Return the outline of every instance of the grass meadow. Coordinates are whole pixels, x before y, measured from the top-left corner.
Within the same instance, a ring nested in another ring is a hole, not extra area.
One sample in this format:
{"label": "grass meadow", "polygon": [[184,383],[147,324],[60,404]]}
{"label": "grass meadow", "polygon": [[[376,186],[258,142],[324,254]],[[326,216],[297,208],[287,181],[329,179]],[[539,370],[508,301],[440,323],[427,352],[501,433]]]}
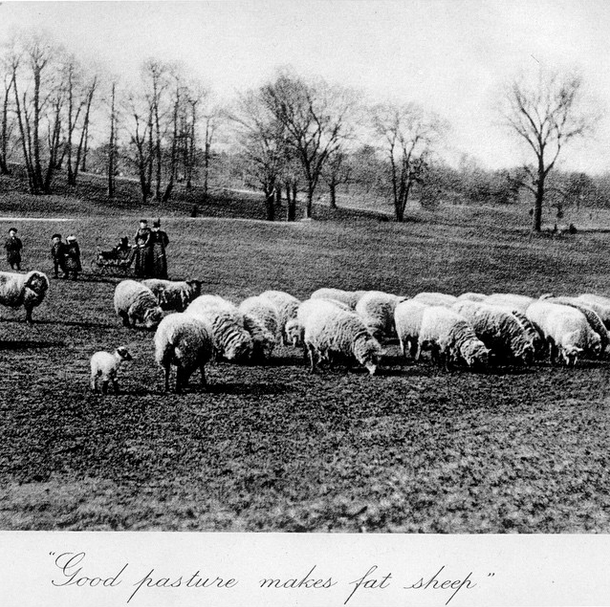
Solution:
{"label": "grass meadow", "polygon": [[[527,369],[503,368],[479,372],[440,370],[426,361],[416,365],[400,358],[397,343],[390,343],[378,376],[370,377],[365,371],[337,369],[311,376],[300,350],[281,346],[265,366],[216,364],[208,368],[209,392],[201,392],[195,383],[181,396],[162,392],[162,374],[154,365],[153,332],[123,328],[112,307],[113,289],[120,279],[89,273],[89,260],[124,234],[133,235],[140,215],[162,218],[170,239],[169,268],[171,278],[201,278],[206,291],[238,301],[267,289],[283,289],[303,299],[322,285],[348,289],[379,289],[410,296],[422,290],[572,294],[589,291],[610,295],[609,235],[595,232],[559,237],[529,237],[527,210],[460,207],[417,213],[403,226],[364,214],[321,215],[321,220],[271,224],[253,219],[263,211],[252,202],[242,202],[244,219],[221,218],[222,208],[208,217],[189,218],[186,209],[128,208],[62,196],[35,199],[19,193],[0,194],[0,234],[16,225],[24,243],[24,269],[39,269],[51,275],[50,236],[56,231],[78,235],[85,273],[79,281],[53,280],[45,303],[34,311],[35,326],[26,326],[23,310],[0,309],[0,479],[0,528],[14,530],[136,530],[479,533],[484,532],[610,532],[610,478],[608,457],[609,361],[584,361],[569,369],[541,363]],[[136,359],[122,370],[122,394],[101,396],[88,390],[88,360],[93,351],[128,345]]]}

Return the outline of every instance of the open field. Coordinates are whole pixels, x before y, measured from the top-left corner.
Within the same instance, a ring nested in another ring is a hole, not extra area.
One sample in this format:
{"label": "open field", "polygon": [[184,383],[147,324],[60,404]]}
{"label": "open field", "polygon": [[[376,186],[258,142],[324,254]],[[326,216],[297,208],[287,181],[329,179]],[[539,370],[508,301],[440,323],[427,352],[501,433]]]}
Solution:
{"label": "open field", "polygon": [[[391,344],[379,376],[336,370],[311,377],[299,351],[281,347],[267,366],[214,365],[209,368],[210,392],[200,392],[196,386],[182,396],[163,394],[161,373],[154,366],[152,332],[123,328],[112,310],[113,289],[119,279],[87,275],[77,282],[53,279],[47,300],[34,311],[35,327],[25,326],[23,311],[0,309],[1,414],[0,423],[0,529],[141,530],[488,532],[610,532],[610,474],[608,470],[608,362],[581,362],[574,370],[540,364],[528,369],[502,369],[481,373],[440,371],[426,362],[416,366],[399,358],[397,345]],[[402,225],[368,219],[271,224],[256,221],[182,217],[160,211],[170,238],[170,273],[173,278],[202,277],[205,291],[237,300],[270,288],[284,289],[303,299],[317,287],[372,288],[408,295],[424,290],[571,294],[586,291],[610,294],[608,235],[595,233],[532,240],[524,230],[523,209],[469,209],[445,211]],[[16,224],[25,245],[24,265],[51,273],[50,236],[55,231],[78,234],[85,268],[97,245],[107,247],[125,232],[132,236],[140,213],[153,217],[158,211],[114,209],[59,197],[44,215],[71,221],[0,220],[0,234]],[[100,396],[88,390],[88,358],[93,351],[127,345],[137,357],[123,372],[124,394]],[[43,216],[38,199],[20,206],[0,196],[0,215]]]}

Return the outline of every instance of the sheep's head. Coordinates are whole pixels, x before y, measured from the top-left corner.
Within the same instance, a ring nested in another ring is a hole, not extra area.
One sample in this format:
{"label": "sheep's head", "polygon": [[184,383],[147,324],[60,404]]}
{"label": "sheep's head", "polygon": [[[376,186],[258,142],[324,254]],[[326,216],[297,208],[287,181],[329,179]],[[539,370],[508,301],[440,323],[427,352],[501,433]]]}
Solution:
{"label": "sheep's head", "polygon": [[292,319],[286,322],[284,332],[285,330],[286,339],[288,343],[292,343],[293,346],[298,346],[303,340],[303,336],[304,332],[303,328],[300,324],[297,319]]}
{"label": "sheep's head", "polygon": [[597,333],[592,331],[589,341],[589,348],[591,352],[595,357],[599,357],[601,353],[602,349],[601,336]]}
{"label": "sheep's head", "polygon": [[202,281],[193,279],[186,281],[189,287],[190,293],[190,299],[192,300],[199,296],[201,291]]}
{"label": "sheep's head", "polygon": [[518,358],[522,364],[526,366],[530,366],[533,362],[535,357],[535,349],[533,345],[528,343],[523,348],[519,357]]}
{"label": "sheep's head", "polygon": [[365,337],[360,337],[355,340],[354,347],[354,354],[359,363],[363,365],[368,370],[370,375],[374,375],[380,362],[383,351],[381,346],[377,340],[369,335]]}
{"label": "sheep's head", "polygon": [[483,367],[488,365],[490,351],[479,339],[471,339],[465,343],[461,351],[461,355],[468,367]]}
{"label": "sheep's head", "polygon": [[575,366],[579,355],[583,352],[583,348],[573,345],[568,345],[561,348],[560,349],[561,354],[564,361],[567,366]]}
{"label": "sheep's head", "polygon": [[134,358],[132,356],[126,347],[122,346],[118,348],[117,347],[116,354],[120,361],[130,361]]}
{"label": "sheep's head", "polygon": [[223,352],[223,357],[228,360],[233,361],[242,361],[247,359],[251,356],[253,348],[253,343],[251,337],[245,333],[238,339],[232,340],[225,348]]}
{"label": "sheep's head", "polygon": [[160,307],[156,307],[146,311],[143,320],[144,324],[147,329],[153,329],[159,324],[163,317],[163,312]]}
{"label": "sheep's head", "polygon": [[33,291],[39,295],[44,295],[49,287],[49,283],[48,279],[45,274],[37,271],[32,271],[28,276],[26,281],[25,286]]}

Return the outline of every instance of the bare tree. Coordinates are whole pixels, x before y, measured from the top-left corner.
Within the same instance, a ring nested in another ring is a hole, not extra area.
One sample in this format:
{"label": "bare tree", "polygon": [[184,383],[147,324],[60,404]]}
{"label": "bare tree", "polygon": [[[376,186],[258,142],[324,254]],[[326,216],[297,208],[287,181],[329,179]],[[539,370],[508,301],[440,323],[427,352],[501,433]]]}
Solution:
{"label": "bare tree", "polygon": [[116,80],[111,83],[110,102],[110,129],[108,147],[108,185],[107,194],[108,198],[114,198],[116,183],[115,177],[117,161],[117,123],[118,121],[116,99]]}
{"label": "bare tree", "polygon": [[371,126],[376,143],[388,162],[391,187],[391,197],[394,205],[395,219],[400,222],[404,221],[405,208],[414,184],[422,181],[427,159],[431,152],[434,144],[438,142],[446,127],[445,123],[435,114],[427,112],[420,106],[414,103],[399,104],[387,103],[371,107]]}
{"label": "bare tree", "polygon": [[263,97],[266,105],[286,131],[286,140],[293,149],[300,163],[307,189],[306,218],[311,218],[314,194],[326,162],[350,130],[349,116],[354,104],[354,97],[352,92],[336,86],[331,86],[322,80],[310,83],[290,73],[281,73],[275,81],[263,87]]}
{"label": "bare tree", "polygon": [[323,178],[328,186],[330,195],[330,208],[337,209],[336,196],[336,191],[338,186],[349,182],[352,168],[349,162],[349,155],[343,150],[338,147],[334,153],[330,155],[322,173]]}
{"label": "bare tree", "polygon": [[582,78],[577,74],[564,74],[540,69],[533,83],[524,77],[514,80],[507,88],[504,94],[502,112],[507,124],[520,139],[525,141],[536,157],[534,167],[525,166],[528,177],[523,184],[535,196],[532,229],[537,232],[541,231],[543,205],[547,188],[547,177],[554,167],[561,151],[570,140],[587,135],[599,117],[581,106],[583,85]]}
{"label": "bare tree", "polygon": [[8,62],[4,62],[2,75],[3,83],[2,97],[0,110],[1,114],[0,123],[0,174],[8,175],[10,172],[8,165],[8,159],[9,143],[12,133],[11,125],[9,119],[10,101],[12,89],[14,81],[14,75]]}

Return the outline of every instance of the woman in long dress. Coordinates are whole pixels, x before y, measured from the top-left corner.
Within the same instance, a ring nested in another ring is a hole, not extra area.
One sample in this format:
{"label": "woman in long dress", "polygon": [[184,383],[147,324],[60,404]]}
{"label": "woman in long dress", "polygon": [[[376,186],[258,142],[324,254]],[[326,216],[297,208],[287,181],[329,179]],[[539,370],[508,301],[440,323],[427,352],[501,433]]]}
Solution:
{"label": "woman in long dress", "polygon": [[169,242],[169,240],[166,232],[161,229],[160,218],[154,221],[150,240],[152,251],[152,276],[156,278],[167,279],[168,275],[167,270],[166,248]]}
{"label": "woman in long dress", "polygon": [[140,221],[140,226],[134,237],[135,244],[134,251],[134,273],[136,277],[147,277],[151,275],[152,265],[152,249],[150,241],[152,233],[145,218]]}

